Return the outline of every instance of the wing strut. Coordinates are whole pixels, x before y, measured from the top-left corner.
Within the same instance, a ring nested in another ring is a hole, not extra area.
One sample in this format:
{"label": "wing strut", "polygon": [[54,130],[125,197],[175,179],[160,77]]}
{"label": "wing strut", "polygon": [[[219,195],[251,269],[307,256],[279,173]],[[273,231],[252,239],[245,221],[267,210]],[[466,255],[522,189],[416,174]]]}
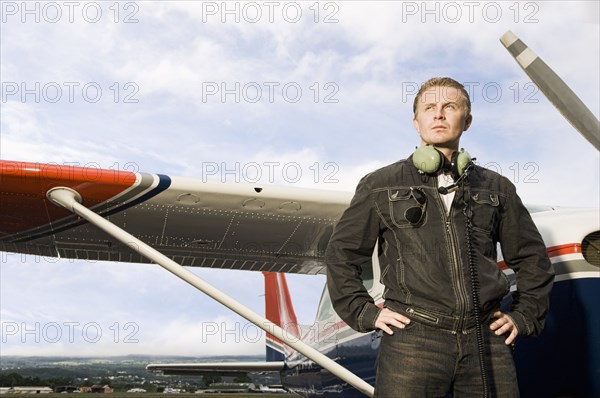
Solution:
{"label": "wing strut", "polygon": [[82,198],[77,191],[65,187],[57,187],[49,190],[46,195],[52,203],[76,214],[128,246],[138,253],[159,265],[254,324],[266,332],[271,334],[333,374],[345,381],[369,397],[373,397],[375,388],[342,366],[308,345],[293,336],[289,337],[282,328],[256,313],[206,282],[191,272],[143,242],[81,204]]}

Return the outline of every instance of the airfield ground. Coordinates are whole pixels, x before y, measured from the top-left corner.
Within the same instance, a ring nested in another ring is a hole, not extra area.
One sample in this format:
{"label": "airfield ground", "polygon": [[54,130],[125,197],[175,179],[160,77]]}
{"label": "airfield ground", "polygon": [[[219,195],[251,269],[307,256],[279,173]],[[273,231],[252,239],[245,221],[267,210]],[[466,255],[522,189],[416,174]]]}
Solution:
{"label": "airfield ground", "polygon": [[44,394],[2,394],[7,398],[58,398],[65,398],[65,395],[69,397],[76,397],[85,398],[91,395],[94,397],[119,398],[176,398],[195,397],[199,398],[203,397],[210,398],[279,398],[285,397],[294,398],[300,397],[295,394],[245,394],[241,393],[229,394],[222,393],[212,394],[207,393],[205,394],[183,393],[177,394],[151,393],[130,393],[118,392],[105,395],[106,394],[60,394],[56,393]]}

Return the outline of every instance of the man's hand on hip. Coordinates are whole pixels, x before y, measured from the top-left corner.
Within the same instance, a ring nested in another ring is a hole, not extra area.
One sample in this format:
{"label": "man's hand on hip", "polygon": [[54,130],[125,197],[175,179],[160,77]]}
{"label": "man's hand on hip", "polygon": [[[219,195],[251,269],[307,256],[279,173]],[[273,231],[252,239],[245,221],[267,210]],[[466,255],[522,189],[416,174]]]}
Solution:
{"label": "man's hand on hip", "polygon": [[506,333],[510,333],[505,341],[506,346],[514,343],[514,342],[518,335],[518,330],[515,324],[513,319],[509,315],[499,311],[496,311],[492,316],[497,319],[490,325],[491,330],[495,332],[496,335],[502,335]]}
{"label": "man's hand on hip", "polygon": [[410,319],[402,315],[387,308],[383,308],[379,314],[375,322],[375,327],[382,330],[387,334],[392,335],[393,331],[388,325],[394,326],[399,328],[403,328],[410,323]]}

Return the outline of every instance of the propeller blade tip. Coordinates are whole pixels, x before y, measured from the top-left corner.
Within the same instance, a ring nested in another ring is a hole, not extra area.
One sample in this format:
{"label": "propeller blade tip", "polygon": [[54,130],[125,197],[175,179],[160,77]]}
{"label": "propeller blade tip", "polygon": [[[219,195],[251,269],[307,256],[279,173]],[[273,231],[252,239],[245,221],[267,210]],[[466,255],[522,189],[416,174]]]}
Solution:
{"label": "propeller blade tip", "polygon": [[507,32],[503,34],[500,38],[501,43],[507,48],[519,39],[518,38],[511,30],[508,30]]}

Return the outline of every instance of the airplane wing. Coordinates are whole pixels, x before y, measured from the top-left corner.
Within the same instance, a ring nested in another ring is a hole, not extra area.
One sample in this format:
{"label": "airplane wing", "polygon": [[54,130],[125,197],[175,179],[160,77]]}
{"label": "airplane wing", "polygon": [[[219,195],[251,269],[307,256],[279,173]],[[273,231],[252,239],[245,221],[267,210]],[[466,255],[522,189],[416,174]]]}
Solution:
{"label": "airplane wing", "polygon": [[62,185],[79,192],[85,206],[142,240],[181,265],[259,271],[314,274],[324,273],[324,252],[335,223],[350,200],[350,193],[240,184],[230,184],[153,174],[24,162],[0,161],[0,250],[42,256],[92,260],[148,263],[147,259],[81,218],[51,203],[46,196],[48,190]]}
{"label": "airplane wing", "polygon": [[243,185],[232,185],[152,174],[21,162],[0,161],[0,251],[81,259],[134,262],[154,262],[293,348],[369,396],[373,396],[373,387],[347,369],[309,345],[287,335],[283,329],[212,286],[181,265],[261,271],[316,274],[324,272],[324,253],[334,225],[351,198],[349,193]]}
{"label": "airplane wing", "polygon": [[559,111],[571,125],[585,137],[596,149],[600,150],[600,122],[581,100],[561,78],[534,52],[511,31],[507,31],[500,39],[501,42],[525,72],[548,99]]}
{"label": "airplane wing", "polygon": [[154,372],[160,372],[166,375],[195,375],[216,374],[224,376],[236,376],[249,373],[270,372],[278,372],[284,369],[285,363],[282,361],[275,361],[271,362],[239,362],[191,363],[157,364],[150,364],[146,366],[146,370]]}
{"label": "airplane wing", "polygon": [[348,193],[314,191],[302,189],[229,185],[159,175],[67,166],[1,161],[0,169],[0,250],[68,258],[136,262],[154,262],[314,361],[369,396],[373,396],[373,387],[362,379],[306,343],[289,337],[282,328],[207,283],[181,265],[213,267],[259,271],[292,272],[314,274],[324,271],[323,257],[334,224],[350,199]]}

